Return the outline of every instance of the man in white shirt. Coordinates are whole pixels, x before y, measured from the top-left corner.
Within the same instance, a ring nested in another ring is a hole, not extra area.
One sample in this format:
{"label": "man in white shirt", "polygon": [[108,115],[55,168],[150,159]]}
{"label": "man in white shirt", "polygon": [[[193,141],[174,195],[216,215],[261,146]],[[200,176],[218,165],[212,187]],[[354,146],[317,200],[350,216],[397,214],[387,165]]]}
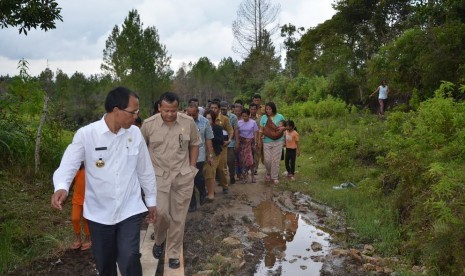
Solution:
{"label": "man in white shirt", "polygon": [[[105,103],[106,113],[102,119],[79,129],[64,154],[60,166],[55,172],[53,176],[55,191],[51,199],[52,207],[61,210],[68,193],[72,181],[82,161],[86,164],[86,185],[84,207],[84,216],[88,221],[92,242],[92,249],[96,262],[99,275],[117,275],[116,262],[122,275],[142,275],[139,250],[140,236],[141,213],[148,211],[147,221],[152,224],[156,219],[156,178],[147,147],[139,129],[133,124],[139,113],[139,100],[137,94],[124,87],[118,87],[108,93]],[[142,199],[141,187],[145,194],[145,205]]]}

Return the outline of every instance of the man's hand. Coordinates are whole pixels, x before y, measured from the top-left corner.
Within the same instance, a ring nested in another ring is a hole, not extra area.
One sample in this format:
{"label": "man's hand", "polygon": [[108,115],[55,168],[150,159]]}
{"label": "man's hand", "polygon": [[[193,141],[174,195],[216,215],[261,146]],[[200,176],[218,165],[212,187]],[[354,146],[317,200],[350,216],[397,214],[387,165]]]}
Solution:
{"label": "man's hand", "polygon": [[62,210],[63,204],[67,197],[67,191],[63,189],[59,189],[61,190],[58,190],[52,195],[51,200],[51,207],[60,210]]}
{"label": "man's hand", "polygon": [[156,206],[151,206],[153,207],[148,207],[148,215],[146,217],[146,222],[149,223],[155,223],[157,219],[157,211]]}
{"label": "man's hand", "polygon": [[226,142],[225,140],[223,146],[228,146],[231,142],[231,140],[227,140]]}

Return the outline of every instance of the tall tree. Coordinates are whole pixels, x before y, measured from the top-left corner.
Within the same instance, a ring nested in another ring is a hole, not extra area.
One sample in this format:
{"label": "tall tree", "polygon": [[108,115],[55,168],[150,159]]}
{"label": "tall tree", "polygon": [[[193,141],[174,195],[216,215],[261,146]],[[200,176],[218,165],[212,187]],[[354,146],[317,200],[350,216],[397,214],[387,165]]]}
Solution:
{"label": "tall tree", "polygon": [[55,0],[2,0],[0,3],[0,26],[2,29],[10,26],[19,28],[20,35],[23,31],[26,36],[28,31],[32,28],[36,29],[38,27],[45,31],[56,28],[55,21],[59,20],[63,21],[61,14],[60,16],[61,9],[58,5]]}
{"label": "tall tree", "polygon": [[233,22],[232,27],[234,39],[233,50],[245,57],[249,56],[253,49],[260,49],[267,46],[266,43],[266,35],[273,36],[278,31],[279,27],[277,23],[277,17],[280,11],[280,5],[273,5],[270,0],[244,0],[238,7],[236,20]]}
{"label": "tall tree", "polygon": [[137,91],[142,99],[141,105],[147,107],[146,114],[150,110],[158,95],[170,85],[170,77],[173,73],[169,67],[171,58],[167,53],[165,46],[160,43],[158,33],[155,27],[149,27],[144,30],[137,10],[131,10],[125,20],[121,28],[115,26],[106,42],[106,47],[103,51],[103,61],[101,68],[105,73],[111,75],[117,82],[128,86]]}
{"label": "tall tree", "polygon": [[242,64],[241,69],[241,76],[242,80],[241,85],[241,92],[246,99],[251,99],[253,95],[262,89],[266,81],[272,80],[280,70],[280,58],[275,55],[275,48],[268,33],[264,30],[263,32],[264,36],[264,46],[260,48],[253,48],[249,55]]}
{"label": "tall tree", "polygon": [[229,100],[236,97],[240,94],[240,72],[241,64],[237,61],[235,61],[230,57],[226,58],[223,58],[218,65],[217,70],[217,75],[216,79],[218,87],[218,93],[211,95],[210,98],[225,98]]}
{"label": "tall tree", "polygon": [[191,95],[201,99],[205,99],[215,91],[215,80],[216,68],[214,64],[206,57],[202,57],[194,64],[193,64],[192,68],[189,74],[193,84],[192,90],[190,91]]}
{"label": "tall tree", "polygon": [[[303,27],[297,27],[290,23],[281,26],[281,37],[285,37],[284,44],[286,50],[286,54],[285,71],[288,76],[292,77],[296,77],[299,73],[298,62],[298,56],[300,52],[300,46],[301,42],[300,39],[301,33],[306,29]],[[300,37],[295,37],[298,35]]]}

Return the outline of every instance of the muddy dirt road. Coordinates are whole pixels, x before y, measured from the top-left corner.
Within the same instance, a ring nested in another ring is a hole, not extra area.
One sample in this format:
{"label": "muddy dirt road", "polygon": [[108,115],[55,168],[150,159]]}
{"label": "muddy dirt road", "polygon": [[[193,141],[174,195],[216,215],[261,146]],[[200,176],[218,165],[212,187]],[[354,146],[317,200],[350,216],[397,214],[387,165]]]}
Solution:
{"label": "muddy dirt road", "polygon": [[[229,194],[223,195],[221,187],[217,187],[217,195],[215,201],[199,207],[196,212],[189,213],[187,217],[184,243],[185,275],[368,275],[389,275],[392,271],[388,261],[374,257],[372,248],[344,249],[339,248],[348,235],[343,218],[325,206],[315,203],[306,195],[281,191],[275,185],[263,183],[263,171],[259,172],[258,183],[239,184],[230,185]],[[90,251],[77,251],[67,250],[58,256],[37,261],[30,266],[18,269],[12,274],[19,275],[97,275]]]}

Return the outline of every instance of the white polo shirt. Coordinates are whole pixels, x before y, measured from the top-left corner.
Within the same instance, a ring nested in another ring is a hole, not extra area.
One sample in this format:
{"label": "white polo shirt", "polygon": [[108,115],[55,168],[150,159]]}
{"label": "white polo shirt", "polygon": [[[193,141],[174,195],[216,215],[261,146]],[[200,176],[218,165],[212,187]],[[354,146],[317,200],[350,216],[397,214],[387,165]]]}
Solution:
{"label": "white polo shirt", "polygon": [[[156,206],[156,178],[147,147],[139,129],[133,125],[128,129],[121,128],[116,135],[110,131],[103,117],[102,119],[79,129],[75,135],[72,142],[67,148],[64,154],[60,165],[53,175],[53,179],[55,190],[64,189],[68,191],[82,160],[85,162],[86,180],[84,207],[84,218],[102,224],[113,225],[131,216],[145,212],[147,209],[141,197],[141,186],[144,191],[147,207]],[[96,165],[100,158],[104,165],[99,167]]]}

